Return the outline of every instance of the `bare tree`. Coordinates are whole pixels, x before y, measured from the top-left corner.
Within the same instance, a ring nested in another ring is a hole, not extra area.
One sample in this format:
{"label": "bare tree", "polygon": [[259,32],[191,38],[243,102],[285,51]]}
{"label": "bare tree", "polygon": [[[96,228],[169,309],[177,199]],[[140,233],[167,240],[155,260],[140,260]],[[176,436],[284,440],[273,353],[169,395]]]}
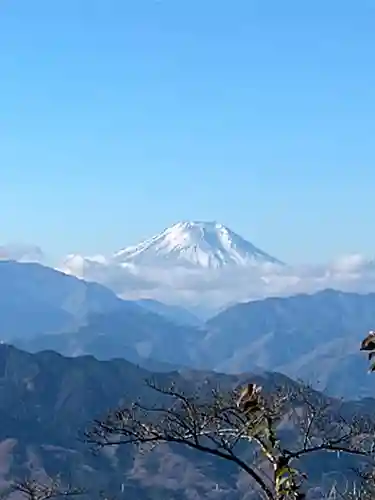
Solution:
{"label": "bare tree", "polygon": [[14,495],[16,497],[22,497],[28,500],[47,500],[65,497],[74,497],[85,494],[85,490],[79,488],[75,488],[71,486],[63,486],[62,482],[59,477],[54,478],[50,478],[42,483],[37,480],[33,479],[15,480],[5,492],[1,496],[2,499],[10,498]]}
{"label": "bare tree", "polygon": [[[293,392],[282,390],[272,391],[267,394],[255,384],[250,384],[241,391],[225,393],[214,390],[208,399],[198,394],[188,395],[173,386],[167,389],[148,381],[148,386],[165,398],[166,405],[147,407],[140,400],[128,407],[112,412],[103,420],[96,420],[86,436],[88,441],[96,447],[133,444],[149,450],[162,443],[176,443],[232,462],[248,475],[258,496],[270,500],[301,500],[307,497],[302,488],[306,476],[299,468],[301,459],[307,455],[319,452],[334,452],[368,457],[372,455],[373,429],[354,418],[348,421],[339,415],[339,408],[332,408],[328,400],[308,388]],[[281,441],[278,430],[287,424],[291,425],[294,433],[293,445]],[[241,443],[248,445],[245,452]]]}
{"label": "bare tree", "polygon": [[[250,477],[254,490],[260,497],[269,500],[301,500],[306,498],[305,488],[308,477],[303,471],[301,460],[305,456],[323,452],[352,455],[365,459],[361,468],[356,471],[359,479],[350,490],[343,492],[334,483],[325,498],[360,500],[369,500],[375,498],[375,474],[373,464],[375,426],[373,418],[342,417],[338,403],[302,384],[293,390],[281,389],[267,393],[257,384],[251,383],[239,390],[223,392],[214,389],[206,399],[200,393],[188,395],[173,385],[169,388],[158,387],[155,383],[148,381],[147,385],[168,403],[158,406],[147,406],[138,401],[129,406],[110,413],[104,420],[96,420],[86,436],[88,442],[99,448],[107,446],[133,444],[149,450],[163,443],[179,444],[233,463]],[[81,495],[88,492],[76,488],[64,487],[58,477],[45,484],[29,479],[14,483],[2,497],[7,498],[13,494],[21,495],[28,500],[47,500],[56,498]],[[375,356],[375,332],[371,331],[361,345],[361,350],[368,352],[370,362]],[[294,439],[281,440],[280,429],[288,425]],[[370,366],[370,371],[375,371],[375,363]]]}

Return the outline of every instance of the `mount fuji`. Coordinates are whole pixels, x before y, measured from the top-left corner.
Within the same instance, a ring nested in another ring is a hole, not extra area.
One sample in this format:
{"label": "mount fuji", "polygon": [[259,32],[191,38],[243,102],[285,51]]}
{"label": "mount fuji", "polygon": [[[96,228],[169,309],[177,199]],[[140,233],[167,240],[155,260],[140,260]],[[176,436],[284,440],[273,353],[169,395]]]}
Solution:
{"label": "mount fuji", "polygon": [[217,222],[179,222],[157,235],[135,246],[125,248],[114,255],[111,261],[121,265],[129,265],[153,267],[180,267],[208,269],[217,269],[229,266],[251,266],[268,263],[279,265],[284,265],[281,261],[269,255],[255,246],[227,227]]}
{"label": "mount fuji", "polygon": [[231,301],[237,301],[253,297],[252,289],[258,285],[263,289],[266,285],[262,276],[279,272],[287,267],[284,263],[255,246],[227,227],[217,222],[185,221],[177,223],[137,245],[125,248],[108,256],[100,255],[91,256],[69,255],[59,269],[65,273],[90,281],[98,282],[108,287],[121,297],[129,300],[152,299],[171,305],[194,307],[194,313],[205,303],[215,303],[215,307],[221,307]]}

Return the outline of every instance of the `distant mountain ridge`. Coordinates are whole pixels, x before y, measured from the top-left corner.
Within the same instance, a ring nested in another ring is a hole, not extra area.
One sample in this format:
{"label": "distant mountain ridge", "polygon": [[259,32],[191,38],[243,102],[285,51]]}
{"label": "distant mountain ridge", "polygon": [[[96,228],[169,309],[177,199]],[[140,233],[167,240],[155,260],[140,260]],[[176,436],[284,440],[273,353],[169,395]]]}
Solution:
{"label": "distant mountain ridge", "polygon": [[163,371],[172,365],[215,370],[231,373],[239,373],[255,369],[276,370],[294,378],[301,378],[316,384],[333,395],[355,398],[375,395],[375,385],[367,373],[367,361],[359,352],[359,344],[364,334],[375,326],[375,293],[359,294],[327,290],[310,295],[303,294],[284,298],[270,298],[236,305],[222,312],[205,323],[194,323],[194,318],[183,310],[150,301],[123,301],[108,289],[96,283],[90,283],[37,264],[0,261],[0,340],[16,342],[18,346],[31,351],[53,349],[67,355],[92,354],[103,360],[121,356],[145,367],[153,366]]}
{"label": "distant mountain ridge", "polygon": [[142,307],[163,317],[174,323],[181,325],[199,326],[203,326],[204,321],[194,314],[187,309],[181,307],[169,305],[150,299],[140,299],[135,302]]}
{"label": "distant mountain ridge", "polygon": [[311,295],[303,294],[282,298],[271,298],[237,305],[229,308],[207,322],[206,326],[208,333],[201,347],[202,354],[209,366],[223,372],[236,373],[250,369],[253,363],[266,370],[275,370],[294,378],[302,379],[333,395],[352,399],[375,395],[375,382],[367,373],[367,360],[359,350],[360,343],[363,337],[375,324],[375,293],[364,294],[350,293],[328,289]]}
{"label": "distant mountain ridge", "polygon": [[94,283],[88,283],[36,263],[22,263],[4,260],[0,262],[0,307],[1,329],[0,336],[1,340],[8,340],[20,335],[25,338],[44,333],[55,333],[75,328],[84,322],[88,314],[110,312],[120,307],[124,307],[124,303],[112,292],[101,285]]}
{"label": "distant mountain ridge", "polygon": [[[62,480],[78,487],[88,488],[88,495],[82,496],[84,500],[98,498],[100,490],[120,500],[189,500],[193,499],[254,500],[260,498],[249,485],[245,475],[230,463],[177,445],[162,445],[152,452],[144,453],[135,446],[116,446],[94,453],[83,441],[83,433],[95,418],[104,418],[109,410],[126,406],[139,399],[150,408],[164,406],[166,399],[146,386],[145,380],[150,379],[158,386],[169,387],[174,381],[177,390],[183,390],[185,394],[210,394],[213,389],[230,390],[250,380],[260,385],[267,391],[280,387],[298,389],[298,384],[277,373],[259,375],[248,373],[237,377],[218,373],[183,370],[166,373],[151,373],[121,359],[103,362],[89,356],[70,359],[50,351],[30,354],[6,345],[0,345],[0,415],[2,424],[0,428],[0,485],[4,487],[13,478],[23,479],[31,474],[40,477],[61,475]],[[351,475],[359,460],[355,456],[343,461],[334,454],[321,455],[312,463],[307,463],[308,485],[312,487],[321,483],[325,473],[337,471]],[[357,405],[350,402],[343,408],[348,418],[357,412]],[[374,399],[362,403],[371,415],[375,405]],[[240,455],[254,461],[251,451],[245,448]],[[219,497],[215,487],[218,483],[221,490]]]}
{"label": "distant mountain ridge", "polygon": [[[85,341],[101,347],[109,355],[116,355],[115,349],[121,347],[123,353],[133,353],[133,359],[137,361],[137,356],[148,358],[152,352],[167,352],[166,345],[172,350],[178,346],[187,348],[188,343],[193,340],[196,329],[176,324],[171,320],[132,301],[123,300],[110,290],[100,284],[87,282],[35,263],[20,263],[12,261],[0,261],[0,341],[18,341],[27,345],[38,344],[36,337],[40,339],[45,337],[49,348],[56,344],[58,350],[63,350],[64,345],[68,350],[68,354],[82,353]],[[83,333],[91,330],[88,341]],[[77,344],[75,340],[78,332],[82,333]],[[102,334],[107,334],[108,345],[105,347],[106,337]],[[60,336],[66,332],[68,337]]]}

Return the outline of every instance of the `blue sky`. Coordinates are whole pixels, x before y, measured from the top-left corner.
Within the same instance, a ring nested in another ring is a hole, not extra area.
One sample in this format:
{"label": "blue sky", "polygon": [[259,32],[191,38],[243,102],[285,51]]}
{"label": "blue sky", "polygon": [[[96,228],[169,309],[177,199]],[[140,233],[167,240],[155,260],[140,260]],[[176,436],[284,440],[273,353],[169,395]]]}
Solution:
{"label": "blue sky", "polygon": [[289,262],[323,261],[341,253],[357,251],[375,255],[374,207],[375,177],[375,3],[371,0],[293,0],[53,0],[1,0],[0,15],[0,241],[24,241],[37,243],[54,255],[75,251],[87,253],[115,250],[149,236],[180,219],[220,220],[271,254]]}

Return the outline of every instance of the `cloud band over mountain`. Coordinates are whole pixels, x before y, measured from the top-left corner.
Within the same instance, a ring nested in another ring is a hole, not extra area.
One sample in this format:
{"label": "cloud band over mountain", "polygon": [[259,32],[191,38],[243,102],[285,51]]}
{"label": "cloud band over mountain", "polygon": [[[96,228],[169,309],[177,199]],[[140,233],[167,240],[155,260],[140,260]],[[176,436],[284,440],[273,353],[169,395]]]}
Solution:
{"label": "cloud band over mountain", "polygon": [[[129,299],[150,298],[174,304],[216,310],[233,303],[273,296],[283,296],[298,293],[309,293],[328,288],[334,288],[345,291],[366,292],[375,291],[375,261],[358,254],[342,256],[327,264],[296,266],[283,264],[280,260],[261,250],[228,228],[216,222],[180,222],[137,245],[126,248],[109,256],[97,255],[93,257],[78,255],[69,255],[58,268],[68,274],[106,285],[122,297]],[[31,259],[41,261],[45,257],[38,247],[17,245],[0,247],[4,258],[19,260]]]}

